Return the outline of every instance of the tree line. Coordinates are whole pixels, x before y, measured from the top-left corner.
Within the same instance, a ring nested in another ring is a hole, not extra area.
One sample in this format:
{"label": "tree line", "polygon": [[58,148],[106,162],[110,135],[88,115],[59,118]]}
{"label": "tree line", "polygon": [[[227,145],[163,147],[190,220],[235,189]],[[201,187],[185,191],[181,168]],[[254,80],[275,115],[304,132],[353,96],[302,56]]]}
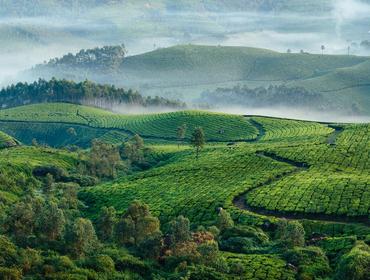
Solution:
{"label": "tree line", "polygon": [[115,106],[124,105],[131,105],[148,107],[153,106],[160,106],[174,108],[184,108],[185,104],[179,101],[170,100],[160,97],[144,97],[137,92],[131,89],[126,90],[122,88],[117,88],[112,85],[107,85],[97,84],[87,80],[80,82],[76,82],[65,80],[58,80],[54,78],[48,81],[41,79],[32,83],[19,83],[8,86],[0,90],[0,104],[1,108],[6,108],[35,103],[54,102],[66,102],[78,104],[86,104],[107,109],[111,109]]}

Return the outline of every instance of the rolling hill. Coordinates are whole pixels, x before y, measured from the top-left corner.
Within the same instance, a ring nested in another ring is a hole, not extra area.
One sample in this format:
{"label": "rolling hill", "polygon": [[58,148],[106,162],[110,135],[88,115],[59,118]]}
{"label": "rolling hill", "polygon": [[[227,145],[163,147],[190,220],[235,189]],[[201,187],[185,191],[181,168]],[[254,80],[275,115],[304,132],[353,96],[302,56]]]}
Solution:
{"label": "rolling hill", "polygon": [[[301,87],[319,94],[325,103],[332,104],[338,111],[355,106],[363,114],[369,114],[369,108],[368,95],[361,85],[367,86],[370,82],[368,73],[369,57],[334,55],[294,54],[280,53],[268,50],[243,47],[232,47],[188,45],[181,45],[123,58],[112,59],[118,67],[113,68],[101,75],[94,70],[94,61],[87,60],[84,64],[83,57],[75,56],[68,56],[51,61],[47,64],[37,66],[28,73],[34,77],[40,76],[48,78],[55,76],[61,78],[70,78],[78,80],[83,80],[87,78],[100,82],[107,81],[114,84],[129,86],[137,89],[144,94],[167,95],[193,101],[199,97],[204,90],[213,90],[219,87],[228,88],[240,84],[251,87],[262,86],[266,87],[272,84],[284,84],[289,87]],[[95,48],[95,52],[100,50]],[[95,65],[100,65],[98,61]]]}

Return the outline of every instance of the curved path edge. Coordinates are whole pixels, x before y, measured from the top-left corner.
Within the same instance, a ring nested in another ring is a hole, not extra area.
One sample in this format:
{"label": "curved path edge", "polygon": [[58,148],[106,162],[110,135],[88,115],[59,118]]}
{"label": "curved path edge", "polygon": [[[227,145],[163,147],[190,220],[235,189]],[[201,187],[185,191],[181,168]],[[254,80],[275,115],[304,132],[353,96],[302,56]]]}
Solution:
{"label": "curved path edge", "polygon": [[256,214],[269,217],[284,218],[290,220],[301,220],[322,221],[331,222],[354,223],[360,223],[365,225],[370,226],[370,219],[366,216],[346,216],[332,215],[321,213],[303,213],[280,211],[276,211],[268,210],[264,208],[260,207],[253,207],[247,204],[246,199],[247,194],[253,190],[262,186],[269,185],[282,179],[288,176],[291,176],[297,173],[307,170],[310,166],[306,163],[300,162],[296,162],[289,159],[283,158],[275,154],[266,152],[256,152],[256,155],[262,157],[268,157],[274,160],[290,164],[297,167],[291,171],[285,172],[276,176],[275,178],[266,181],[262,183],[256,185],[244,192],[240,194],[233,198],[232,202],[234,206],[241,210],[245,210],[250,212]]}

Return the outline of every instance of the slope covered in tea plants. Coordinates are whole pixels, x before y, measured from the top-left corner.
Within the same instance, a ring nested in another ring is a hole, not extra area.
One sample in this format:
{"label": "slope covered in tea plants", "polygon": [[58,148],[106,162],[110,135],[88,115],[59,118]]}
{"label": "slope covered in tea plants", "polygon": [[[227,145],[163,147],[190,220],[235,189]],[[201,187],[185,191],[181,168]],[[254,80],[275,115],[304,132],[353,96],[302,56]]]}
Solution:
{"label": "slope covered in tea plants", "polygon": [[140,115],[129,115],[117,114],[90,107],[68,104],[56,103],[23,106],[4,110],[0,110],[0,120],[5,121],[39,122],[48,123],[81,124],[96,128],[105,128],[122,130],[129,134],[138,134],[145,138],[151,138],[171,140],[176,140],[177,128],[185,123],[187,127],[185,138],[189,139],[195,127],[200,126],[204,129],[208,141],[233,141],[250,140],[256,138],[258,132],[256,128],[242,116],[222,114],[197,111],[181,111],[172,113]]}
{"label": "slope covered in tea plants", "polygon": [[290,147],[268,148],[268,155],[281,161],[287,160],[300,163],[305,163],[309,168],[285,177],[277,181],[255,189],[247,194],[247,204],[260,209],[293,213],[322,214],[338,216],[350,216],[367,218],[370,213],[370,187],[369,183],[370,165],[370,125],[350,125],[344,126],[344,130],[338,135],[334,145],[322,144],[318,145],[310,144],[299,145]]}
{"label": "slope covered in tea plants", "polygon": [[1,131],[0,132],[0,149],[3,148],[12,147],[17,145],[19,143],[16,140],[7,134]]}

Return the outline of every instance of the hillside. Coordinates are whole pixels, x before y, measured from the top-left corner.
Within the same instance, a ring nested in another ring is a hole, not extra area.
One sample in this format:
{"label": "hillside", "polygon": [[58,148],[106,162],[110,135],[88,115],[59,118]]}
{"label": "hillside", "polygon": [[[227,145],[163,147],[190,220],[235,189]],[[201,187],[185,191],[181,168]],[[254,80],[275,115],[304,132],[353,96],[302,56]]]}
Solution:
{"label": "hillside", "polygon": [[0,132],[0,149],[4,148],[13,147],[17,145],[18,145],[18,143],[15,139],[1,131]]}
{"label": "hillside", "polygon": [[[78,80],[90,79],[101,82],[107,81],[114,84],[123,85],[138,89],[145,94],[168,96],[195,102],[200,97],[202,92],[215,90],[220,87],[229,88],[240,84],[252,88],[258,86],[267,87],[271,85],[282,84],[292,88],[299,87],[311,91],[318,96],[319,103],[331,105],[335,111],[341,112],[350,111],[353,106],[358,109],[351,113],[369,114],[369,106],[368,95],[359,84],[366,85],[370,83],[367,73],[369,62],[367,57],[336,55],[292,54],[274,52],[269,50],[241,47],[220,47],[189,45],[183,45],[161,49],[144,54],[115,59],[112,52],[110,60],[115,62],[115,67],[109,67],[109,71],[99,75],[100,71],[95,71],[96,67],[101,67],[101,62],[88,60],[84,63],[85,56],[66,56],[60,59],[55,59],[44,65],[39,65],[28,73],[33,77],[40,76],[49,78],[53,76],[61,78],[69,77]],[[283,94],[281,100],[282,105],[289,106],[289,101]],[[317,105],[310,105],[306,102],[311,109],[318,109]],[[262,103],[265,97],[261,97],[256,103]],[[99,53],[100,49],[90,50]],[[325,84],[325,90],[319,87]],[[295,104],[301,106],[305,104]]]}
{"label": "hillside", "polygon": [[[0,125],[4,130],[19,137],[23,142],[22,134],[16,134],[14,129],[15,127],[28,129],[29,133],[35,133],[22,123],[59,123],[67,125],[60,130],[60,137],[65,138],[74,139],[73,135],[66,134],[67,126],[82,125],[94,128],[99,128],[107,130],[119,131],[129,135],[140,134],[143,138],[162,140],[177,141],[177,128],[185,123],[187,126],[185,138],[189,139],[194,128],[201,125],[207,134],[207,140],[215,142],[239,141],[243,141],[255,139],[258,133],[257,129],[241,116],[194,111],[181,111],[172,113],[139,115],[133,115],[115,114],[111,112],[89,107],[62,103],[50,103],[48,104],[38,104],[18,107],[4,110],[0,110],[0,120],[6,122],[8,121],[17,122],[10,126]],[[47,131],[45,127],[38,125],[40,131]],[[40,141],[46,141],[42,137]],[[29,143],[30,137],[28,137],[27,142]],[[97,134],[91,132],[93,136]]]}
{"label": "hillside", "polygon": [[[284,54],[267,50],[243,47],[221,47],[190,45],[183,45],[158,50],[138,55],[121,58],[121,67],[112,71],[111,75],[121,75],[128,80],[132,78],[141,79],[140,83],[147,83],[158,86],[188,85],[192,84],[248,80],[269,82],[278,81],[285,81],[310,78],[330,71],[339,68],[353,66],[369,59],[365,57],[317,55],[301,54]],[[81,59],[77,55],[75,58],[71,57],[68,62],[67,57],[51,61],[46,65],[41,65],[32,70],[36,73],[45,69],[52,72],[48,75],[67,75],[64,70],[83,69],[92,71],[92,64],[83,64],[77,65],[72,61]],[[76,73],[72,73],[77,77],[83,78]],[[186,80],[180,75],[186,75]],[[116,55],[112,52],[111,56]]]}

